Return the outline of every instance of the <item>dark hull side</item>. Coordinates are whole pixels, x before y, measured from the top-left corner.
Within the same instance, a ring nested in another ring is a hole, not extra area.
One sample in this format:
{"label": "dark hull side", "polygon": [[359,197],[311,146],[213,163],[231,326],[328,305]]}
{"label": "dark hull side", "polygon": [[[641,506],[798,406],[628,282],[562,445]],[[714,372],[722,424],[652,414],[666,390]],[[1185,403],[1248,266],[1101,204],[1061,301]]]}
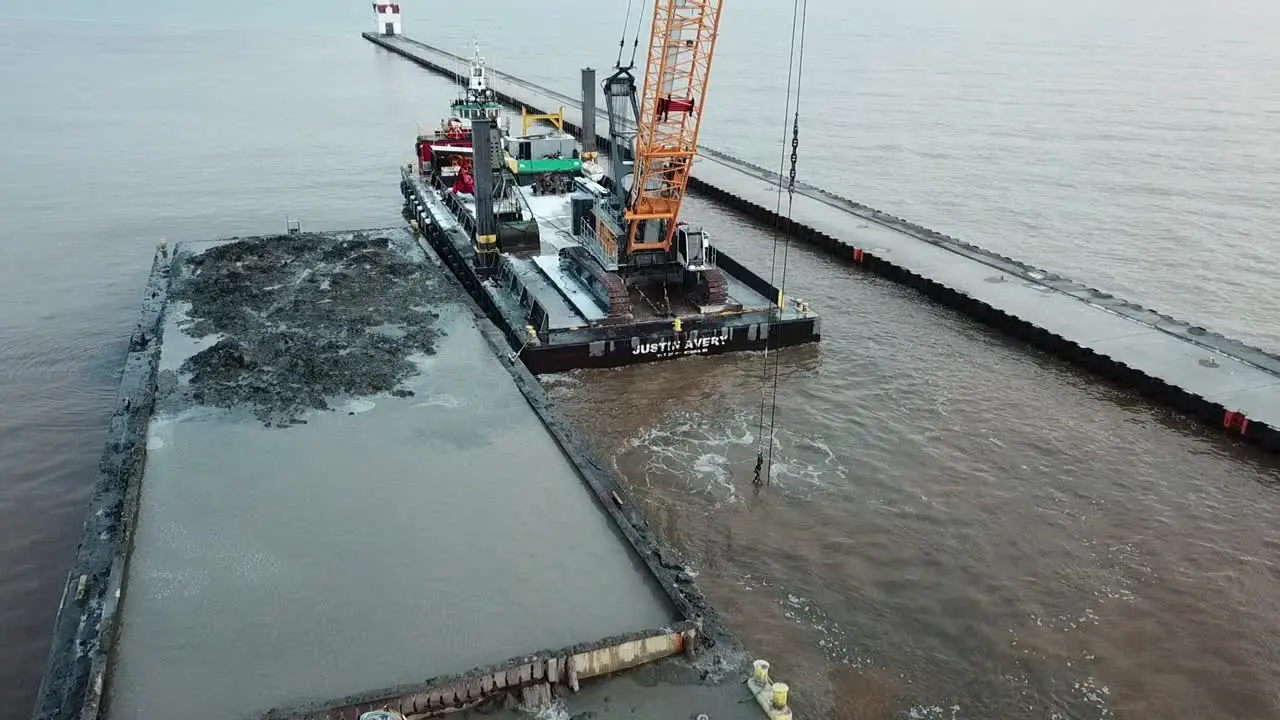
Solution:
{"label": "dark hull side", "polygon": [[511,303],[495,297],[503,289],[483,282],[474,265],[448,234],[437,230],[418,206],[415,210],[412,191],[406,182],[402,182],[406,217],[416,222],[420,232],[438,256],[506,337],[514,353],[533,374],[557,373],[582,368],[610,368],[675,359],[680,357],[773,349],[812,343],[820,341],[820,316],[761,321],[733,316],[708,316],[686,322],[682,333],[663,322],[664,331],[655,332],[653,323],[576,330],[571,338],[554,336],[545,342],[530,343],[524,318],[509,310]]}
{"label": "dark hull side", "polygon": [[721,335],[692,337],[690,333],[673,333],[659,336],[638,334],[624,339],[547,345],[525,348],[520,354],[522,360],[533,374],[562,372],[579,368],[606,368],[676,359],[680,357],[723,354],[736,352],[770,350],[816,342],[819,338],[818,317],[783,321],[772,324],[768,338],[758,331],[762,323],[750,325],[725,325]]}

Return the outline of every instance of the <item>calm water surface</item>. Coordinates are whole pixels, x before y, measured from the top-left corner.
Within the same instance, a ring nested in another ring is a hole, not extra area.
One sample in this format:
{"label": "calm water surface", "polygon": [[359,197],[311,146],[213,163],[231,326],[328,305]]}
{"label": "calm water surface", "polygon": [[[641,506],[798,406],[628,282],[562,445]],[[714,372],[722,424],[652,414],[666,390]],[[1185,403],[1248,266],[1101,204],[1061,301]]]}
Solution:
{"label": "calm water surface", "polygon": [[[780,377],[775,485],[752,493],[760,358],[740,357],[553,377],[551,386],[624,471],[652,516],[687,553],[738,633],[792,682],[800,709],[836,718],[1257,718],[1280,717],[1276,464],[1001,338],[902,289],[793,248],[787,286],[826,312],[822,347],[786,352]],[[452,91],[446,83],[361,41],[357,33],[371,23],[365,3],[228,3],[175,7],[73,0],[53,10],[0,10],[0,362],[0,408],[0,716],[25,717],[43,667],[55,605],[76,543],[141,286],[155,242],[278,231],[287,213],[313,228],[365,227],[398,221],[396,165],[405,161],[416,125],[436,122]],[[1271,348],[1280,349],[1276,229],[1280,224],[1280,6],[1258,0],[1132,0],[1077,3],[915,0],[884,4],[812,0],[800,176],[818,185]],[[612,63],[624,2],[607,3],[605,20],[574,7],[496,1],[485,7],[406,20],[409,33],[463,51],[475,36],[499,68],[574,93],[578,67]],[[735,0],[726,10],[704,142],[763,164],[777,164],[789,8],[758,0]],[[766,268],[772,235],[725,211],[697,200],[689,208],[734,254]]]}

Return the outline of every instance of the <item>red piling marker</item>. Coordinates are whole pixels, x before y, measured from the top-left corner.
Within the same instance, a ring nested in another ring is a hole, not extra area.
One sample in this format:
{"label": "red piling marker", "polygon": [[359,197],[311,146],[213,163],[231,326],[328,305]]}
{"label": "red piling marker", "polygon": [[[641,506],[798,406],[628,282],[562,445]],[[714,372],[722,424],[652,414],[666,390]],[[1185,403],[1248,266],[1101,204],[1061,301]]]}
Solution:
{"label": "red piling marker", "polygon": [[1249,420],[1242,412],[1234,411],[1228,411],[1224,413],[1223,423],[1223,427],[1227,429],[1236,429],[1243,436],[1247,431]]}

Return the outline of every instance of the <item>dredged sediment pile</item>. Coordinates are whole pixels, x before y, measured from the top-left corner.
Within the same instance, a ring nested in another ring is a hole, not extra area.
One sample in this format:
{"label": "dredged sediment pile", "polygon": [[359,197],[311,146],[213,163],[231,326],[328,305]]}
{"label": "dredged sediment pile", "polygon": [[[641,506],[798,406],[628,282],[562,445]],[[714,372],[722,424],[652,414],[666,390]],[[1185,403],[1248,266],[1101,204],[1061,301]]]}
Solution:
{"label": "dredged sediment pile", "polygon": [[364,396],[385,392],[407,397],[413,392],[398,386],[417,371],[409,356],[436,352],[438,314],[423,303],[433,295],[432,282],[425,265],[410,260],[392,237],[357,233],[343,239],[307,234],[241,239],[205,250],[181,263],[170,293],[173,299],[191,303],[184,332],[195,337],[222,336],[213,344],[185,361],[179,370],[189,376],[186,401],[225,408],[249,406],[266,425],[284,426],[306,421],[299,416],[306,411],[330,409],[333,397]]}

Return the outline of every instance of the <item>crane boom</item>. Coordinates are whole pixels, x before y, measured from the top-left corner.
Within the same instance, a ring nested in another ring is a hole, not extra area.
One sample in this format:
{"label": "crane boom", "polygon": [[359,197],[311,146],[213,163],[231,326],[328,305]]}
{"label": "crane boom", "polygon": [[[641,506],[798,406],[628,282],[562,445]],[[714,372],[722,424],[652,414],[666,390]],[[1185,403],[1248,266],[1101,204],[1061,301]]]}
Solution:
{"label": "crane boom", "polygon": [[[640,104],[635,146],[636,170],[625,218],[629,224],[627,252],[670,251],[687,185],[697,150],[697,142],[705,105],[712,61],[717,40],[722,0],[656,0],[643,91]],[[654,230],[645,232],[647,224]]]}

